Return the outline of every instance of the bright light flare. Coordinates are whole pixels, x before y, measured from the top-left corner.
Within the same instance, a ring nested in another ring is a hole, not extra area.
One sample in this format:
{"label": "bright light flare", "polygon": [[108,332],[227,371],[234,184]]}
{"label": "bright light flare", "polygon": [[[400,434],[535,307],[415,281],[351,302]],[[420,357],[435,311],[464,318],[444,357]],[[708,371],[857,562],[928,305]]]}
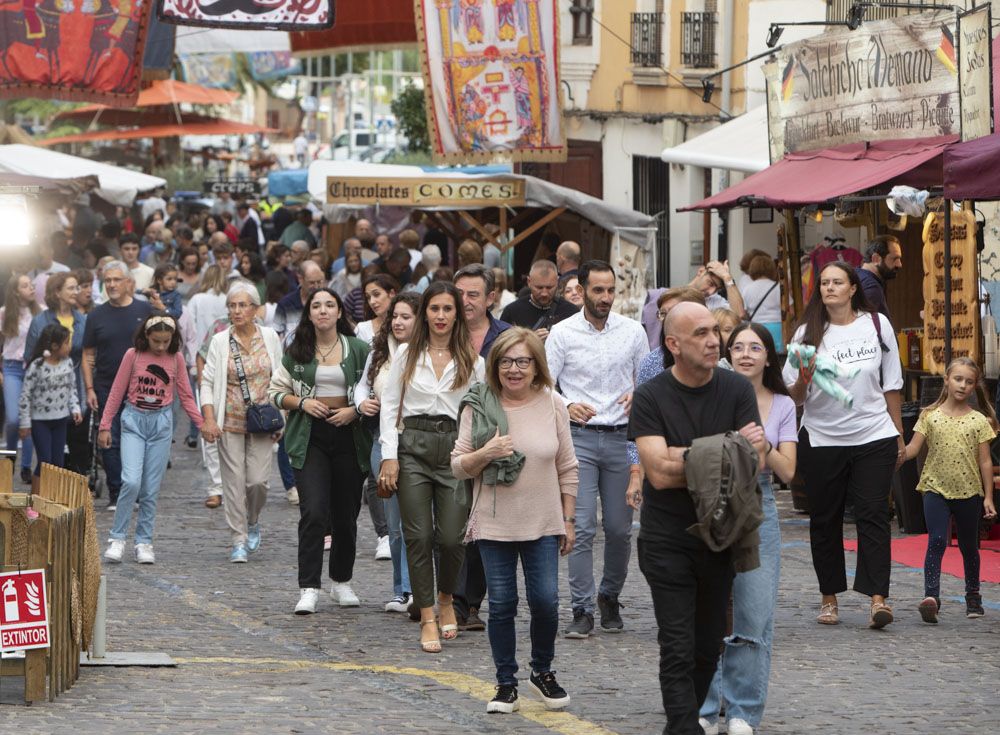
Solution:
{"label": "bright light flare", "polygon": [[20,248],[28,246],[31,240],[31,222],[25,195],[0,194],[0,249]]}

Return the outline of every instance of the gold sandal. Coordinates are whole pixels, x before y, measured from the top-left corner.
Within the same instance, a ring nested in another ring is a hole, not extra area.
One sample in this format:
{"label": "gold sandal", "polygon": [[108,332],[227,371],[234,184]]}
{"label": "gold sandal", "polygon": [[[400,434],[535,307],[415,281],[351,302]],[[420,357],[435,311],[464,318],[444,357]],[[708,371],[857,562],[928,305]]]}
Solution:
{"label": "gold sandal", "polygon": [[820,613],[816,619],[819,624],[828,625],[835,625],[839,624],[839,611],[837,603],[825,603],[822,604]]}
{"label": "gold sandal", "polygon": [[873,602],[871,606],[871,614],[869,627],[873,629],[881,629],[892,623],[894,619],[892,610],[890,606],[884,603]]}
{"label": "gold sandal", "polygon": [[[420,645],[423,652],[428,653],[440,653],[442,650],[441,640],[437,639],[425,641],[421,640]],[[421,631],[424,625],[436,625],[436,620],[420,621]]]}
{"label": "gold sandal", "polygon": [[445,610],[450,610],[451,618],[456,622],[450,623],[441,623],[440,629],[443,640],[454,640],[458,635],[458,630],[457,619],[454,610],[453,603],[444,604],[439,602],[439,619],[443,621]]}

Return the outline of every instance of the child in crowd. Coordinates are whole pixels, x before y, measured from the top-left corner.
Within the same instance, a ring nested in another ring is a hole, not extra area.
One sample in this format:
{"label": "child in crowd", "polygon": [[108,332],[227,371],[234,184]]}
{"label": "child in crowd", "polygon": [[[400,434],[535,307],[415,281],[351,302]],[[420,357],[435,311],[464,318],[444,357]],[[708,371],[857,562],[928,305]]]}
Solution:
{"label": "child in crowd", "polygon": [[176,320],[180,318],[183,307],[183,301],[182,294],[177,290],[178,274],[178,268],[169,262],[156,266],[153,277],[153,288],[158,294],[166,312]]}
{"label": "child in crowd", "polygon": [[155,313],[147,317],[135,336],[134,346],[126,352],[111,389],[100,424],[98,443],[103,449],[111,445],[111,424],[123,400],[128,398],[121,420],[122,485],[105,559],[116,563],[122,560],[127,533],[135,502],[139,505],[135,534],[135,558],[139,564],[153,564],[155,560],[152,544],[158,492],[169,460],[173,427],[171,408],[176,390],[185,411],[200,430],[203,421],[192,392],[184,359],[180,353],[181,337],[174,317],[161,313]]}
{"label": "child in crowd", "polygon": [[39,477],[42,462],[63,468],[67,429],[70,418],[78,425],[82,419],[81,407],[77,386],[76,371],[70,358],[71,344],[71,331],[55,321],[43,329],[28,363],[19,400],[19,434],[22,440],[31,437],[37,457],[34,478]]}
{"label": "child in crowd", "polygon": [[[926,441],[929,451],[917,488],[922,493],[928,540],[924,571],[925,599],[918,605],[923,622],[936,623],[940,604],[940,578],[942,558],[950,539],[950,521],[954,517],[964,565],[966,597],[966,616],[971,618],[984,616],[980,590],[978,534],[980,516],[991,518],[997,516],[993,501],[993,478],[990,445],[997,432],[997,417],[983,390],[981,370],[973,360],[961,356],[947,366],[943,390],[937,401],[922,412],[915,426],[913,438],[906,447],[906,460],[916,457]],[[980,410],[973,410],[968,401],[975,393]]]}

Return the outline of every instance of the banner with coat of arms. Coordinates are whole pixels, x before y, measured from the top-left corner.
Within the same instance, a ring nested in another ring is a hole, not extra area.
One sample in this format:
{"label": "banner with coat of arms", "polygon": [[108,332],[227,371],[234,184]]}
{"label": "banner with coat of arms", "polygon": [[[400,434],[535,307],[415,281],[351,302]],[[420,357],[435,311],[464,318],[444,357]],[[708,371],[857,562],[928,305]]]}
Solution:
{"label": "banner with coat of arms", "polygon": [[427,112],[434,160],[447,163],[482,163],[494,161],[566,161],[566,148],[560,98],[558,46],[558,12],[556,0],[415,0],[416,18],[427,100]]}

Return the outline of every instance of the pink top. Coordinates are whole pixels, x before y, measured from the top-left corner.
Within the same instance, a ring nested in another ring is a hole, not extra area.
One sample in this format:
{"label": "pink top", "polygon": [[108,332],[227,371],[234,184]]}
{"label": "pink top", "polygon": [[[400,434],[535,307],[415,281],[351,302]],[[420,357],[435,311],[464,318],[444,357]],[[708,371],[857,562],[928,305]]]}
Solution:
{"label": "pink top", "polygon": [[128,402],[141,409],[159,409],[171,407],[176,388],[182,407],[199,429],[203,423],[203,418],[196,404],[187,375],[187,368],[181,353],[156,355],[149,351],[137,353],[132,347],[125,354],[111,389],[100,424],[100,430],[109,430],[123,399],[127,396]]}

